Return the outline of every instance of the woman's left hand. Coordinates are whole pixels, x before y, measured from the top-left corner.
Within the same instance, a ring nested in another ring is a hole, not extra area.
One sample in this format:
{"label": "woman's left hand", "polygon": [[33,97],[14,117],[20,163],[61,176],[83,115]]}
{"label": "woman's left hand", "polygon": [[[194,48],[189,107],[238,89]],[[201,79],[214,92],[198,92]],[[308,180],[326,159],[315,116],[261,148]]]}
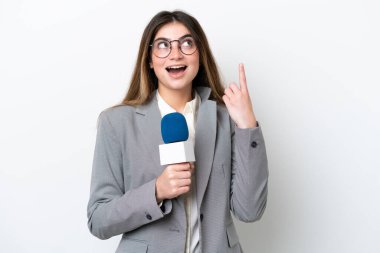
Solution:
{"label": "woman's left hand", "polygon": [[237,125],[237,127],[242,128],[251,128],[256,127],[256,119],[255,115],[253,111],[253,107],[250,98],[246,80],[244,66],[243,64],[239,64],[239,77],[240,89],[235,83],[231,83],[229,87],[225,89],[225,94],[222,98],[225,103],[229,113],[231,117]]}

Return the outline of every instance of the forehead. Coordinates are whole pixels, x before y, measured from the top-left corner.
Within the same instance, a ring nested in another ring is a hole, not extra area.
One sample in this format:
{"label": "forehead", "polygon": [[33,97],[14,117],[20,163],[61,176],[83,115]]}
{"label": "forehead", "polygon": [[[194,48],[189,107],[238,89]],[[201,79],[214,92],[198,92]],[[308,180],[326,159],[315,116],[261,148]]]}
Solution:
{"label": "forehead", "polygon": [[167,38],[173,40],[173,39],[177,39],[187,34],[191,34],[189,30],[183,24],[179,22],[173,22],[166,24],[159,29],[154,39],[159,38]]}

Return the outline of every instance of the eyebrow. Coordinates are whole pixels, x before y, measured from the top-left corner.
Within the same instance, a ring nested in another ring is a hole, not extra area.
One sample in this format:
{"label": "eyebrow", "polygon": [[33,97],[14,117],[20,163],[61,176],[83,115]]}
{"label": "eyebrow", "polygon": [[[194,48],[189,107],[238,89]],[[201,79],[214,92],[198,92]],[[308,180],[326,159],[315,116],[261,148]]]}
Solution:
{"label": "eyebrow", "polygon": [[[190,34],[186,34],[177,39],[180,40],[187,37],[192,37],[192,35]],[[154,41],[160,40],[161,39],[169,41],[171,41],[171,39],[163,37],[158,37],[160,38],[156,38]]]}

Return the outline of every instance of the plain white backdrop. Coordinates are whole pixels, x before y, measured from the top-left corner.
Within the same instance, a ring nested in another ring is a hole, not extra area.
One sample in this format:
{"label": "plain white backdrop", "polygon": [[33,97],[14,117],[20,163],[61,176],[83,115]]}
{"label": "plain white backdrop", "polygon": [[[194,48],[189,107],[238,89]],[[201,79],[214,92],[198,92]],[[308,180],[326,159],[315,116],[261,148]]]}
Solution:
{"label": "plain white backdrop", "polygon": [[267,146],[270,170],[269,196],[266,212],[259,222],[248,224],[236,222],[244,252],[275,253],[316,253],[355,252],[380,253],[380,132],[380,76],[380,1],[371,0],[341,0],[193,1],[172,1],[42,0],[27,1],[15,0],[0,0],[0,199],[0,252],[114,252],[120,237],[102,241],[92,236],[87,229],[86,207],[89,195],[91,169],[95,140],[97,117],[102,110],[119,102],[127,91],[142,32],[147,23],[158,11],[179,9],[187,11],[198,19],[207,35],[225,82],[238,81],[238,63],[245,63],[248,83],[256,115],[262,126]]}

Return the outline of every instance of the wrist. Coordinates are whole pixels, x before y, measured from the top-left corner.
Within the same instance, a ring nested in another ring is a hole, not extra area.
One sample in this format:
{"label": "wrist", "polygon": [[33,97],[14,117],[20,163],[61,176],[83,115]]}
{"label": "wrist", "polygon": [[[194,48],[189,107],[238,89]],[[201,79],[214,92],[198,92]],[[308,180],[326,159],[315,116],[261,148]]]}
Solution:
{"label": "wrist", "polygon": [[258,126],[257,123],[256,119],[255,121],[254,119],[253,121],[248,123],[242,124],[236,124],[238,128],[244,129],[249,128],[254,128]]}
{"label": "wrist", "polygon": [[157,203],[157,204],[163,201],[163,199],[160,194],[159,191],[158,183],[158,179],[157,178],[155,185],[155,195]]}

